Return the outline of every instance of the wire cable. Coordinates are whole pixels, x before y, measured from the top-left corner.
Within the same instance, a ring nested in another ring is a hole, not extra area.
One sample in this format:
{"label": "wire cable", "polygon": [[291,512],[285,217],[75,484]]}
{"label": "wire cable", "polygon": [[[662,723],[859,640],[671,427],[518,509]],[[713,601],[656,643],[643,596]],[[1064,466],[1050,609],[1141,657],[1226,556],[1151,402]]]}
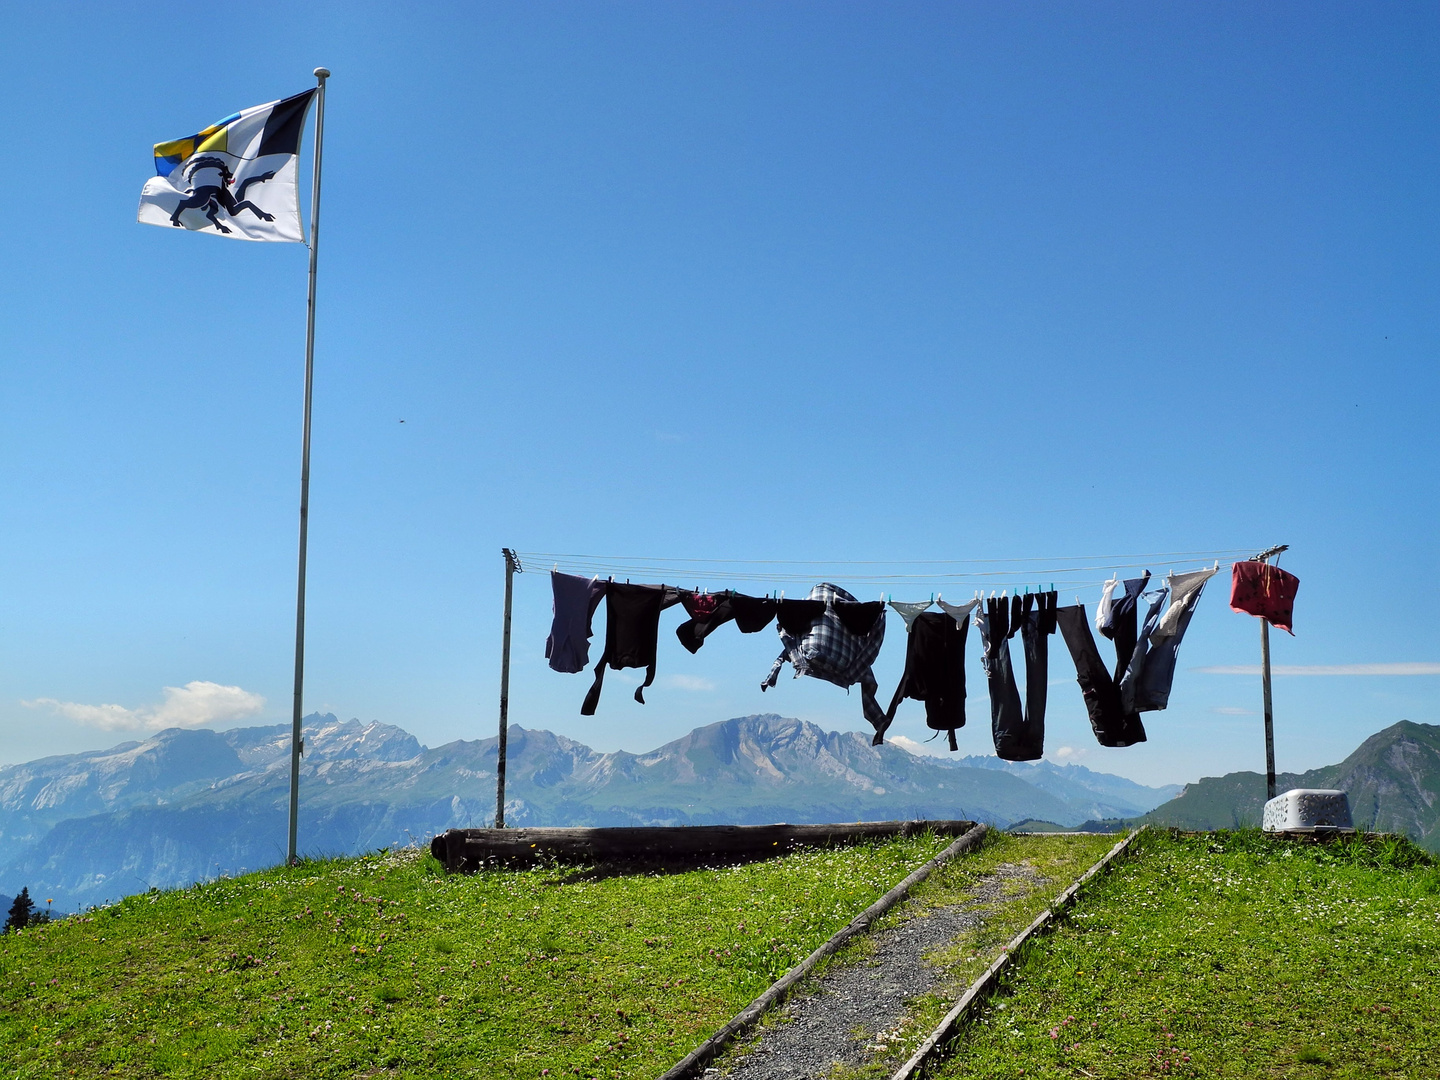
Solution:
{"label": "wire cable", "polygon": [[[1145,569],[1160,560],[1194,559],[1227,565],[1254,549],[1246,548],[1164,552],[1133,555],[1104,555],[1049,559],[1014,559],[857,561],[700,559],[586,555],[549,552],[520,552],[520,559],[535,571],[550,563],[553,569],[584,576],[645,577],[672,582],[751,582],[771,585],[794,584],[813,585],[817,580],[834,579],[853,585],[912,587],[928,584],[937,587],[994,589],[1004,583],[1009,591],[1020,588],[1041,591],[1046,583],[1061,591],[1080,591],[1102,587],[1105,581],[1092,578],[1095,573]],[[1011,564],[1002,569],[992,569],[998,564]],[[903,568],[885,572],[881,568]]]}

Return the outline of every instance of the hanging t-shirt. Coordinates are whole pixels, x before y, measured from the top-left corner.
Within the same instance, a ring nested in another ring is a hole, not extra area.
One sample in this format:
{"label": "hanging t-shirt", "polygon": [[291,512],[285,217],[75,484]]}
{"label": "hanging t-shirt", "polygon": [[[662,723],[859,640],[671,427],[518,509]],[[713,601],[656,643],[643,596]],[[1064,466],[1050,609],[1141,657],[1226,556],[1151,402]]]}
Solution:
{"label": "hanging t-shirt", "polygon": [[933,730],[948,732],[949,750],[958,750],[955,730],[965,725],[965,699],[966,695],[964,653],[969,623],[942,612],[925,612],[916,615],[910,624],[904,672],[886,714],[887,722],[891,722],[902,699],[907,697],[925,703],[927,726]]}
{"label": "hanging t-shirt", "polygon": [[545,645],[545,654],[553,671],[579,673],[587,665],[593,615],[606,590],[607,582],[556,572],[551,576],[553,596],[553,618],[551,631]]}
{"label": "hanging t-shirt", "polygon": [[607,587],[607,621],[605,650],[595,667],[595,679],[582,705],[581,715],[593,715],[600,697],[606,666],[616,669],[642,667],[647,669],[645,681],[634,693],[635,700],[644,705],[643,690],[652,684],[655,676],[660,612],[680,600],[678,590],[661,585],[635,585],[610,582]]}

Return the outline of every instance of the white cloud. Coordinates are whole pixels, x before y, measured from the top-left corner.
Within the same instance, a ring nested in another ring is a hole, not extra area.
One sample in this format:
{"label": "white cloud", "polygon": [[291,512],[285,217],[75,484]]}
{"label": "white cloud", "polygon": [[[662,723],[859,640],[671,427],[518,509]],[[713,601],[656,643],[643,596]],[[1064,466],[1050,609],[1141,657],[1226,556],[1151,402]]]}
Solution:
{"label": "white cloud", "polygon": [[1068,746],[1060,746],[1050,756],[1063,761],[1076,759],[1085,756],[1087,751]]}
{"label": "white cloud", "polygon": [[1246,708],[1234,706],[1216,706],[1211,708],[1211,712],[1221,715],[1236,716],[1248,716],[1255,715],[1254,711]]}
{"label": "white cloud", "polygon": [[[1386,663],[1319,665],[1274,665],[1271,670],[1274,675],[1282,676],[1427,676],[1440,675],[1440,663],[1421,663]],[[1256,676],[1261,674],[1261,665],[1223,665],[1197,668],[1193,670],[1207,674]]]}
{"label": "white cloud", "polygon": [[94,705],[43,698],[22,702],[26,707],[47,709],[53,713],[81,724],[105,730],[152,731],[173,727],[196,728],[241,720],[255,715],[265,707],[265,697],[236,687],[197,679],[181,687],[163,687],[164,700],[158,704],[131,709],[115,704]]}
{"label": "white cloud", "polygon": [[930,742],[923,742],[914,740],[902,735],[886,737],[886,741],[900,747],[915,756],[928,756],[945,757],[949,754],[947,741],[940,739]]}
{"label": "white cloud", "polygon": [[713,681],[703,677],[681,674],[663,675],[658,681],[664,686],[684,691],[699,692],[711,692],[717,689],[717,684]]}

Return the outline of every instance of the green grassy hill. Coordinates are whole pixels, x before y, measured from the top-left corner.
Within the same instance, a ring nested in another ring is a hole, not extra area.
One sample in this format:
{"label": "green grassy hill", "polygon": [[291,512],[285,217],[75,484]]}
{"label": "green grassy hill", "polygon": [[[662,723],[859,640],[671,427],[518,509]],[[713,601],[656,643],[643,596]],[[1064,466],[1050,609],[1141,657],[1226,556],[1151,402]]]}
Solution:
{"label": "green grassy hill", "polygon": [[[557,867],[446,878],[432,859],[414,851],[304,864],[171,892],[132,896],[118,905],[0,937],[0,1064],[11,1077],[239,1078],[344,1077],[649,1077],[658,1075],[726,1021],[784,971],[948,841],[918,837],[851,848],[808,851],[762,863],[668,875],[605,875]],[[1095,882],[1059,930],[1026,948],[1003,993],[991,1001],[940,1075],[957,1078],[1188,1077],[1433,1077],[1440,1034],[1440,867],[1405,841],[1294,845],[1251,832],[1181,837],[1148,833],[1113,871]],[[923,917],[926,903],[974,903],[980,887],[990,888],[984,922],[929,959],[944,969],[943,994],[915,999],[901,1038],[877,1040],[873,1062],[836,1080],[885,1080],[1009,937],[1114,842],[1112,837],[996,837],[980,852],[952,862],[893,917]],[[1018,862],[1036,871],[1032,886],[997,897],[984,875]],[[848,955],[863,962],[868,941]]]}
{"label": "green grassy hill", "polygon": [[445,877],[433,858],[411,851],[283,868],[175,891],[133,896],[114,906],[0,938],[0,1060],[12,1078],[83,1076],[213,1078],[642,1076],[659,1074],[950,839],[926,836],[852,848],[810,851],[747,866],[675,874],[595,877],[564,868]]}
{"label": "green grassy hill", "polygon": [[[1440,852],[1440,726],[1402,721],[1371,736],[1341,763],[1306,772],[1277,774],[1277,791],[1295,788],[1334,788],[1348,791],[1356,826],[1374,831],[1403,833],[1429,851]],[[1189,784],[1179,796],[1136,821],[1189,829],[1223,829],[1260,824],[1266,792],[1264,775],[1251,772],[1237,772]]]}
{"label": "green grassy hill", "polygon": [[1395,840],[1307,845],[1281,841],[1250,831],[1179,838],[1153,832],[1140,836],[1135,853],[1094,885],[1064,924],[1029,948],[1005,993],[992,999],[957,1045],[955,1057],[932,1075],[949,1080],[1163,1077],[1312,1080],[1416,1080],[1440,1075],[1440,868],[1411,844]]}

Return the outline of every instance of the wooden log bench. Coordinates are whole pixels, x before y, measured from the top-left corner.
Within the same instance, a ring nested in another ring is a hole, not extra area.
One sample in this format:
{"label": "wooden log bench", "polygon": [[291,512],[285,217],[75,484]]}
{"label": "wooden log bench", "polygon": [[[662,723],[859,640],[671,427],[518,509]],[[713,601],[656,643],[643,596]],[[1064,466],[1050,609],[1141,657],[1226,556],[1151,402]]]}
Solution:
{"label": "wooden log bench", "polygon": [[702,865],[709,861],[730,862],[767,858],[806,847],[846,845],[871,840],[910,836],[929,831],[941,835],[960,836],[975,826],[975,822],[956,820],[916,820],[835,824],[714,825],[662,827],[452,829],[431,839],[430,852],[451,872],[470,873],[488,866],[523,866],[545,861],[594,865],[623,864],[673,868]]}

